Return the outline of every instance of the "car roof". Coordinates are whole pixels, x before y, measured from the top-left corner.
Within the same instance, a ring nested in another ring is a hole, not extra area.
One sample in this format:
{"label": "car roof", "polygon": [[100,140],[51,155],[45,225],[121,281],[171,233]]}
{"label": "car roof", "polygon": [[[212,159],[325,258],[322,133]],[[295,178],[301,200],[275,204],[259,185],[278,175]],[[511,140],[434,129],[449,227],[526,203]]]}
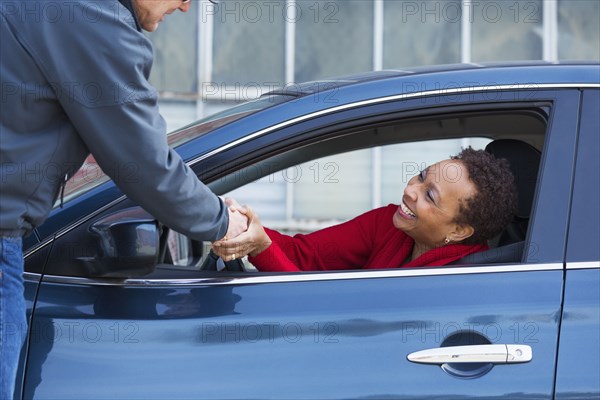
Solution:
{"label": "car roof", "polygon": [[[260,99],[271,96],[288,97],[284,102],[278,101],[272,106],[210,132],[208,136],[215,135],[215,147],[218,141],[232,142],[254,132],[328,110],[333,111],[362,104],[366,104],[375,99],[382,101],[403,99],[423,95],[443,95],[447,94],[485,92],[500,89],[516,90],[523,93],[523,98],[535,91],[550,87],[559,88],[600,87],[600,64],[596,62],[569,62],[553,63],[536,61],[477,64],[462,64],[444,65],[369,72],[291,85],[263,94]],[[193,156],[184,150],[185,145],[181,148],[184,158]]]}
{"label": "car roof", "polygon": [[[532,61],[468,63],[413,67],[398,69],[390,69],[353,74],[295,84],[290,84],[283,88],[270,91],[262,96],[277,95],[287,95],[293,97],[301,97],[326,90],[333,90],[348,86],[369,82],[385,80],[393,78],[425,79],[429,76],[434,76],[439,79],[446,77],[453,79],[463,74],[467,76],[476,76],[493,78],[495,83],[514,83],[518,82],[541,83],[558,83],[557,77],[561,75],[561,83],[600,83],[600,63],[593,61],[570,61],[554,62]],[[535,69],[535,75],[531,75]],[[455,82],[458,86],[460,82]]]}

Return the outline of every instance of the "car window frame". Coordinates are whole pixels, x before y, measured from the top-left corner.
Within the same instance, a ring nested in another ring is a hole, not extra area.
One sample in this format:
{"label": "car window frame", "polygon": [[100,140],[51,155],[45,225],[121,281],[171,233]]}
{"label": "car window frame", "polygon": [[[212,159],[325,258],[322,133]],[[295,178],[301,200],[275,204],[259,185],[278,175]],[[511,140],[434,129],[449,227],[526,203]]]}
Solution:
{"label": "car window frame", "polygon": [[597,113],[600,106],[600,89],[589,89],[584,91],[582,95],[581,118],[577,148],[577,155],[573,188],[573,200],[571,208],[569,224],[569,236],[566,257],[566,261],[574,267],[591,266],[600,267],[600,260],[598,244],[600,240],[600,225],[592,223],[600,220],[599,200],[600,164],[597,153],[600,146],[600,114]]}
{"label": "car window frame", "polygon": [[531,213],[530,225],[527,235],[523,262],[528,264],[543,263],[559,263],[564,266],[567,241],[569,213],[572,197],[572,184],[575,171],[575,155],[579,124],[580,92],[577,88],[562,90],[548,90],[542,91],[553,104],[549,117],[547,132],[538,175],[538,180]]}
{"label": "car window frame", "polygon": [[[527,264],[544,264],[563,263],[566,241],[568,212],[570,205],[570,189],[574,172],[575,145],[577,134],[579,99],[578,89],[544,89],[528,95],[527,101],[518,99],[521,94],[508,91],[503,91],[491,101],[489,93],[471,94],[469,102],[456,105],[455,96],[438,96],[434,98],[403,101],[404,110],[394,109],[394,102],[374,105],[371,110],[360,109],[358,114],[385,115],[388,109],[390,113],[410,115],[411,110],[416,110],[416,115],[426,113],[435,110],[439,112],[464,107],[475,109],[485,109],[497,107],[518,108],[530,104],[536,104],[541,108],[549,107],[548,123],[535,196],[532,207],[531,223],[527,238],[523,262]],[[310,131],[307,126],[313,126],[315,133],[317,126],[326,127],[334,124],[327,121],[332,115],[324,115],[272,133],[283,138],[287,135],[282,131]],[[565,222],[556,228],[556,234],[549,237],[547,233],[555,230],[550,222],[543,216],[550,215],[547,210],[553,210],[558,220]],[[204,174],[203,179],[214,180],[215,176],[225,176],[227,171],[210,171],[206,168],[199,168]],[[354,121],[360,119],[366,122],[369,115],[354,115]],[[553,188],[558,184],[564,189],[557,194]],[[226,151],[224,157],[231,159],[236,156]],[[428,100],[433,104],[428,108],[423,106]],[[237,165],[244,160],[237,160],[230,163]],[[352,110],[344,111],[351,114]]]}
{"label": "car window frame", "polygon": [[[492,98],[489,92],[469,93],[468,99],[462,102],[458,102],[455,95],[443,95],[420,97],[390,101],[386,99],[374,99],[372,105],[364,106],[364,102],[355,103],[362,108],[345,107],[342,111],[320,112],[313,116],[308,116],[301,121],[291,121],[286,125],[280,124],[265,132],[263,137],[255,134],[251,141],[245,139],[240,143],[228,143],[189,162],[193,169],[207,184],[226,173],[219,165],[225,160],[235,163],[249,146],[257,148],[264,144],[264,138],[268,134],[271,140],[276,141],[296,131],[314,132],[317,127],[325,128],[337,124],[333,122],[355,124],[358,119],[363,123],[373,118],[400,113],[418,115],[463,107],[471,109],[481,109],[497,107],[516,108],[527,105],[547,106],[553,104],[570,105],[567,114],[578,108],[578,100],[573,101],[573,89],[550,88],[529,93],[524,99],[523,94],[510,90],[500,90]],[[549,261],[534,259],[528,256],[525,265],[494,266],[486,271],[501,270],[544,270],[557,268],[553,259]],[[112,212],[132,203],[123,196],[102,212]],[[421,268],[416,272],[427,274],[452,273],[452,267],[441,268],[435,267],[440,271],[424,272],[427,268]],[[552,137],[551,131],[564,128],[566,123],[549,122],[547,136]],[[202,274],[198,276],[199,281],[225,276],[212,274]],[[559,244],[558,251],[564,254],[565,237],[561,236],[557,240]],[[563,151],[558,143],[552,146],[555,154],[557,151],[568,158],[568,152]],[[567,177],[569,185],[573,166],[569,166],[562,174]],[[145,282],[152,278],[131,278],[125,282],[133,284],[138,280]],[[217,134],[222,130],[233,129],[234,124],[219,129],[212,133]],[[572,122],[572,114],[567,118],[562,118],[569,126]],[[77,282],[95,280],[79,277],[74,277]],[[569,195],[564,193],[559,197],[564,201],[569,201]],[[402,271],[386,272],[394,276],[403,275]],[[369,272],[363,272],[355,277],[369,277]],[[55,278],[62,281],[69,278],[67,275]],[[292,144],[285,141],[281,143],[282,148]],[[293,140],[307,140],[304,136]],[[530,236],[527,240],[535,240],[536,236]],[[193,141],[198,145],[202,138]],[[339,112],[346,113],[340,119]],[[474,267],[469,267],[471,272],[475,272]],[[351,274],[359,273],[351,270]],[[174,284],[179,280],[175,277]],[[565,113],[561,109],[561,116]],[[190,281],[185,277],[183,281]],[[404,271],[409,274],[415,273]]]}

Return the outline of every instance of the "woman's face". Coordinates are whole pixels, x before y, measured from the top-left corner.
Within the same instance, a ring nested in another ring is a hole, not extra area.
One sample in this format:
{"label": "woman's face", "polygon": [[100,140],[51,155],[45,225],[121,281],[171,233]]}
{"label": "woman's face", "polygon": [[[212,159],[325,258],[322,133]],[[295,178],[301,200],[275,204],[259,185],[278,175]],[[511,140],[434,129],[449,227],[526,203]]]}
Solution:
{"label": "woman's face", "polygon": [[393,218],[393,223],[395,227],[403,231],[413,238],[417,244],[427,249],[438,247],[444,244],[446,238],[454,243],[459,242],[472,235],[473,229],[469,226],[460,226],[453,222],[459,213],[460,201],[464,201],[476,193],[476,189],[473,183],[469,178],[467,170],[459,160],[444,160],[428,167],[419,174],[411,179],[405,189],[401,204]]}

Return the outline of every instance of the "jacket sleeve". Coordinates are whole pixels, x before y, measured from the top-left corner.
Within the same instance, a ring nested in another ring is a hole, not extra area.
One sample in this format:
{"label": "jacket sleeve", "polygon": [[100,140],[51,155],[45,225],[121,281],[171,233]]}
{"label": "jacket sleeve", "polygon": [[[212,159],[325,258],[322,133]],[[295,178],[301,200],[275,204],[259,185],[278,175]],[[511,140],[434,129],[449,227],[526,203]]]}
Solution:
{"label": "jacket sleeve", "polygon": [[139,204],[169,227],[198,240],[215,240],[224,236],[228,226],[227,208],[195,175],[178,154],[168,147],[165,122],[159,113],[157,92],[148,82],[153,57],[151,44],[143,34],[137,30],[129,12],[118,1],[100,0],[96,1],[73,1],[59,20],[41,19],[39,28],[27,37],[31,51],[54,89],[66,115],[101,167],[131,199]]}
{"label": "jacket sleeve", "polygon": [[273,230],[264,228],[272,241],[271,245],[255,257],[248,259],[261,271],[305,271],[328,270],[357,269],[362,268],[370,257],[373,246],[373,238],[376,233],[381,216],[381,209],[376,209],[361,215],[347,222],[320,230],[306,235],[299,234],[294,236],[285,235]]}

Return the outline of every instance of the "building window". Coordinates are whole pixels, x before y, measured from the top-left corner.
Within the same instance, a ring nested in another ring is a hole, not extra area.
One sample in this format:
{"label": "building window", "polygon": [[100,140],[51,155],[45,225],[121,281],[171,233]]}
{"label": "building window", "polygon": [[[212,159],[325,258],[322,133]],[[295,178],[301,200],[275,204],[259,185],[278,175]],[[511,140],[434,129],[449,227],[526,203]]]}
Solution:
{"label": "building window", "polygon": [[472,20],[472,61],[477,62],[515,60],[541,60],[543,56],[543,44],[542,25],[543,5],[541,0],[502,1],[486,0],[478,0],[470,3],[469,19]]}
{"label": "building window", "polygon": [[175,13],[167,17],[155,32],[147,34],[153,43],[154,51],[154,61],[149,82],[165,97],[171,97],[175,96],[186,97],[195,96],[198,89],[197,77],[198,73],[198,17],[193,11],[186,13]]}
{"label": "building window", "polygon": [[373,51],[373,2],[361,0],[322,0],[318,1],[298,1],[296,8],[302,13],[295,16],[295,73],[294,78],[296,82],[301,82],[371,70],[373,65],[372,57]]}
{"label": "building window", "polygon": [[255,85],[268,87],[275,84],[281,87],[283,83],[285,70],[285,1],[252,2],[236,1],[222,1],[216,5],[213,21],[214,25],[214,32],[212,78],[214,83],[225,85],[233,91],[237,86],[242,91],[244,86]]}
{"label": "building window", "polygon": [[388,1],[384,3],[384,13],[383,68],[389,68],[456,63],[460,62],[461,0],[441,2]]}
{"label": "building window", "polygon": [[558,2],[558,58],[563,59],[600,60],[600,1],[596,0],[562,0]]}

